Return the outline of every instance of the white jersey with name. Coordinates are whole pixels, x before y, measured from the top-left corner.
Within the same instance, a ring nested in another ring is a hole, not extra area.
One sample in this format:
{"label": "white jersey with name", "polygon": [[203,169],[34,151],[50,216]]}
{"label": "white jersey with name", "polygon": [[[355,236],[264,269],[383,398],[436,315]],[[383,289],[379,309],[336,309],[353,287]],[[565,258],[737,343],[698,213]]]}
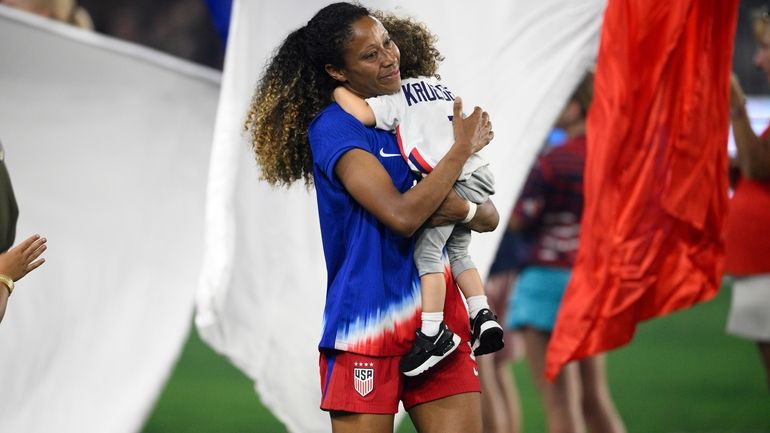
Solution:
{"label": "white jersey with name", "polygon": [[[454,94],[434,77],[422,77],[402,79],[401,92],[365,99],[375,114],[376,128],[395,131],[399,145],[401,156],[406,160],[413,171],[428,174],[448,151],[454,142],[454,132],[452,124]],[[480,155],[474,154],[468,159],[458,180],[466,180],[476,169],[488,164]]]}

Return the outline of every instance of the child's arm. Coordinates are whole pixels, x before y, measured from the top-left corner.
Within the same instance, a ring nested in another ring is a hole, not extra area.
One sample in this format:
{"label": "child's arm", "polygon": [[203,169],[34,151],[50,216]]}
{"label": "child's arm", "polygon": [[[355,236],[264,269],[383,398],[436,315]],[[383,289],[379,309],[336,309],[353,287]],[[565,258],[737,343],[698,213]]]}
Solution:
{"label": "child's arm", "polygon": [[355,94],[343,86],[338,86],[333,93],[334,100],[347,112],[365,125],[369,126],[373,126],[376,124],[375,115],[373,111],[366,101]]}

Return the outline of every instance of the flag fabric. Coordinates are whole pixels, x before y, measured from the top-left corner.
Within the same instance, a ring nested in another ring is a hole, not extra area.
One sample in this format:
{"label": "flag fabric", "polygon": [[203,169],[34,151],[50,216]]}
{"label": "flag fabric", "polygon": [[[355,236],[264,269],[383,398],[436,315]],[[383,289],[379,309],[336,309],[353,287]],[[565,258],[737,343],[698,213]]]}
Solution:
{"label": "flag fabric", "polygon": [[[287,190],[274,188],[258,180],[259,173],[241,129],[251,96],[265,62],[289,32],[305,24],[328,0],[285,1],[235,0],[209,173],[204,260],[196,302],[196,324],[203,339],[252,378],[263,403],[293,432],[327,432],[330,428],[328,413],[321,412],[318,352],[326,279],[314,192],[298,184]],[[364,1],[365,6],[406,14],[423,21],[439,38],[439,48],[446,58],[440,69],[441,77],[468,106],[478,105],[490,112],[496,139],[484,151],[496,178],[495,203],[501,215],[508,215],[529,167],[569,94],[595,59],[604,0],[569,1],[543,0],[492,1],[482,7],[470,2],[437,0],[411,1]],[[470,250],[480,271],[487,271],[503,229],[502,225],[495,233],[474,235]],[[356,386],[366,393],[366,382],[362,379]]]}
{"label": "flag fabric", "polygon": [[594,100],[587,123],[588,154],[585,172],[585,203],[577,261],[563,300],[547,355],[547,376],[552,379],[565,363],[614,348],[631,341],[637,323],[713,298],[720,286],[724,257],[723,229],[727,202],[727,154],[729,85],[738,0],[610,0],[605,12],[595,82]]}
{"label": "flag fabric", "polygon": [[221,74],[169,56],[0,5],[0,137],[19,208],[16,243],[36,232],[48,238],[45,264],[16,284],[0,329],[0,433],[129,433],[141,430],[179,355],[190,330],[197,274],[202,256],[203,214],[207,169]]}

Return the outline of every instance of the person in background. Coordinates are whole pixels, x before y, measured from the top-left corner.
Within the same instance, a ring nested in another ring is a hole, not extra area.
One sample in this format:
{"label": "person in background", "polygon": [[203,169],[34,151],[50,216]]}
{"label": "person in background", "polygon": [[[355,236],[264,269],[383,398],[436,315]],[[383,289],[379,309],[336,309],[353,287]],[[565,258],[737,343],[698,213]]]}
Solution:
{"label": "person in background", "polygon": [[0,255],[0,322],[3,319],[9,299],[15,287],[14,283],[44,263],[44,259],[39,257],[46,249],[46,239],[36,234],[29,237],[15,247],[11,248],[15,238],[18,209],[9,175],[5,163],[5,152],[0,142],[0,251],[4,251]]}
{"label": "person in background", "polygon": [[[482,409],[485,433],[520,433],[522,428],[522,411],[516,382],[511,370],[511,362],[524,358],[524,341],[520,332],[509,330],[504,334],[505,345],[503,349],[491,355],[477,358],[482,389]],[[527,236],[506,229],[501,240],[484,285],[484,290],[488,297],[490,308],[498,313],[499,323],[506,324],[508,314],[508,301],[521,267],[526,261],[531,241]]]}
{"label": "person in background", "polygon": [[89,13],[74,0],[0,0],[0,4],[2,4],[62,22],[68,23],[80,28],[93,31],[94,25]]}
{"label": "person in background", "polygon": [[[485,433],[521,433],[523,424],[523,416],[519,394],[515,378],[511,370],[511,362],[525,359],[525,346],[521,332],[510,329],[505,332],[505,348],[491,356],[478,358],[480,380],[482,384],[482,409]],[[498,321],[503,324],[507,323],[509,303],[517,279],[528,258],[532,242],[530,233],[513,232],[507,224],[484,286],[492,310],[499,313]],[[553,128],[545,144],[546,150],[563,144],[567,137],[563,129]]]}
{"label": "person in background", "polygon": [[[734,194],[730,201],[726,232],[726,272],[734,277],[731,303],[727,323],[727,333],[756,342],[761,360],[765,370],[767,385],[770,390],[770,237],[767,232],[767,227],[770,223],[770,126],[759,137],[753,130],[745,107],[746,99],[737,77],[733,76],[731,83],[731,121],[737,152],[738,177],[735,181]],[[757,44],[754,59],[755,66],[764,73],[770,82],[770,16],[766,7],[755,12],[752,21],[753,32]]]}
{"label": "person in background", "polygon": [[529,175],[509,222],[509,229],[516,232],[531,231],[534,238],[527,266],[521,273],[509,308],[509,327],[523,331],[527,357],[532,375],[541,395],[549,433],[581,433],[587,430],[593,433],[625,433],[625,428],[612,400],[607,383],[604,355],[593,356],[568,364],[552,383],[547,381],[544,373],[546,352],[563,294],[566,288],[577,252],[583,206],[583,174],[586,156],[586,117],[593,94],[593,74],[588,73],[573,94],[558,118],[555,126],[565,131],[567,136],[566,142],[545,152],[538,160]]}

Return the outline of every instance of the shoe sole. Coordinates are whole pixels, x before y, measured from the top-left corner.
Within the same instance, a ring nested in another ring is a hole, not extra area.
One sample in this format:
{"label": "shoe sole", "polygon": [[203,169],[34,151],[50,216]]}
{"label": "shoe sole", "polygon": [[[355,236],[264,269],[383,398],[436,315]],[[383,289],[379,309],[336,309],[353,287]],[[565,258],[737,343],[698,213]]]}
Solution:
{"label": "shoe sole", "polygon": [[503,331],[500,325],[494,321],[489,321],[482,324],[479,334],[479,338],[475,342],[472,348],[473,350],[474,356],[480,356],[498,351],[504,347],[503,335]]}
{"label": "shoe sole", "polygon": [[444,355],[436,355],[432,356],[420,365],[417,367],[411,370],[403,372],[402,373],[407,376],[412,377],[416,376],[424,372],[438,363],[447,357],[456,350],[459,345],[460,341],[460,337],[454,334],[452,339],[453,345]]}

